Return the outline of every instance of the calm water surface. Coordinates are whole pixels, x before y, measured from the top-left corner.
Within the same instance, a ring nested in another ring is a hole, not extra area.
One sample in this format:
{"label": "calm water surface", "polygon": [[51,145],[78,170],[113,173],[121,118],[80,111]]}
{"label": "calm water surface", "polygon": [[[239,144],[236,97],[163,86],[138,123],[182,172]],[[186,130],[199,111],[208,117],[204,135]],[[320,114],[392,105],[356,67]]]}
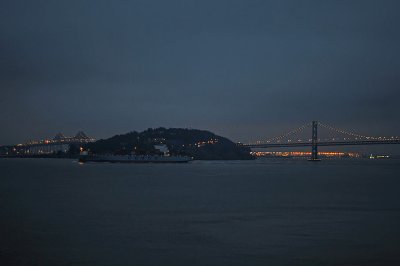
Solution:
{"label": "calm water surface", "polygon": [[0,159],[0,265],[400,265],[400,160],[327,160],[317,163],[300,160],[277,160],[198,162],[183,164],[79,164],[75,161],[56,159]]}

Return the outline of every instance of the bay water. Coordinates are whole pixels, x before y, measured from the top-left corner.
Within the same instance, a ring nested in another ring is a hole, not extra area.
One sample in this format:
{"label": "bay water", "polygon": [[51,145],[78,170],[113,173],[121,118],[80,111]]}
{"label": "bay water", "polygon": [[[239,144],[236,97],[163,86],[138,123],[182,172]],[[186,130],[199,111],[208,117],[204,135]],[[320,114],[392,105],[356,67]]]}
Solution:
{"label": "bay water", "polygon": [[260,159],[253,161],[195,161],[185,164],[121,164],[95,163],[81,164],[74,160],[60,159],[0,159],[0,265],[400,265],[400,160],[338,159],[328,159],[317,163],[299,159]]}

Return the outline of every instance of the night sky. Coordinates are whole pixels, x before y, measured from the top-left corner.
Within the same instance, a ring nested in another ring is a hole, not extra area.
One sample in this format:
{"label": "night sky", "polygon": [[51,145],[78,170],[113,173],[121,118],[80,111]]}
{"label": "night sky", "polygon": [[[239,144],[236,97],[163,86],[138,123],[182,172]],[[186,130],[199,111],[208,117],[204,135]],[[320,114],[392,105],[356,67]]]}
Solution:
{"label": "night sky", "polygon": [[189,1],[114,1],[97,0],[89,1],[19,1],[13,0],[0,2],[0,144],[10,144],[54,136],[58,131],[70,136],[81,130],[94,137],[100,138],[150,127],[186,127],[207,129],[236,141],[247,141],[275,135],[313,120],[318,120],[364,134],[400,135],[399,115],[400,111],[400,28],[400,1],[297,1],[231,1]]}

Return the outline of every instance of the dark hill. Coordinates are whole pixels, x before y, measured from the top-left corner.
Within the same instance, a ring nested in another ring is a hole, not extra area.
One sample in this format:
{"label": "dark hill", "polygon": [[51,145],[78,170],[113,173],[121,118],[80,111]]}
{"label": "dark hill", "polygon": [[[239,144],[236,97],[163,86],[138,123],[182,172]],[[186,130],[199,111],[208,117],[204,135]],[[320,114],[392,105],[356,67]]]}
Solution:
{"label": "dark hill", "polygon": [[172,128],[157,128],[155,129],[149,129],[142,132],[138,132],[134,131],[126,134],[114,136],[108,139],[99,140],[86,146],[92,153],[114,153],[121,154],[134,152],[137,154],[149,154],[158,152],[154,148],[154,144],[167,144],[171,154],[176,154],[188,155],[200,160],[234,160],[253,159],[248,148],[239,146],[228,139],[214,134],[208,131],[192,129]]}

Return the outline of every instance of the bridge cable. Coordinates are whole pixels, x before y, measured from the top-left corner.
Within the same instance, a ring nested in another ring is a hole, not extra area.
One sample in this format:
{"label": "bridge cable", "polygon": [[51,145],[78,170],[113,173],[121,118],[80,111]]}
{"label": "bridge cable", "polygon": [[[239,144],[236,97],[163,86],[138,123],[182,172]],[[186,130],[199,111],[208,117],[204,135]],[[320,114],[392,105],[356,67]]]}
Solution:
{"label": "bridge cable", "polygon": [[348,131],[325,124],[321,122],[318,122],[319,125],[329,130],[334,131],[338,133],[344,134],[347,135],[358,138],[373,139],[379,139],[375,137],[362,135],[358,134]]}
{"label": "bridge cable", "polygon": [[294,134],[300,132],[304,129],[312,125],[312,122],[310,122],[303,125],[298,128],[297,128],[279,136],[274,137],[266,140],[264,141],[257,141],[257,143],[263,142],[262,143],[268,142],[267,143],[274,141],[278,141],[284,138]]}

